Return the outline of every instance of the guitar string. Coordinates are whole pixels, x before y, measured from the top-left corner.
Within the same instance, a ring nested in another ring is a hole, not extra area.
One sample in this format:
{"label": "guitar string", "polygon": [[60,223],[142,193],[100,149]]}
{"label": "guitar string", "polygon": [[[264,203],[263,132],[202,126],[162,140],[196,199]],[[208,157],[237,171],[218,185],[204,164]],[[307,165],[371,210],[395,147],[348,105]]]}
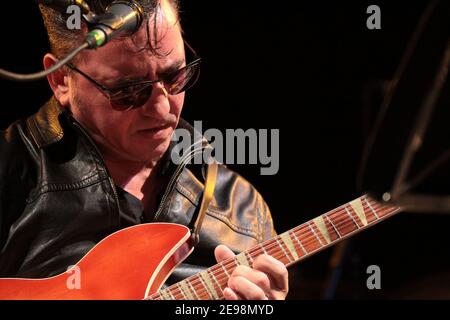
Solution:
{"label": "guitar string", "polygon": [[[204,286],[201,282],[201,279],[198,279],[196,275],[193,282],[188,283],[197,291],[193,292],[198,296],[202,296],[204,292],[210,299],[211,297]],[[282,251],[279,244],[278,246],[277,241],[273,239],[269,239],[268,243],[269,242],[273,242],[267,246],[267,253],[273,253],[272,248],[278,247],[275,252],[276,254],[271,256],[279,259],[280,256],[281,258],[288,257]],[[212,269],[222,268],[221,265],[222,264],[224,268],[227,268],[228,273],[228,268],[231,264],[229,262],[233,263],[233,267],[233,268],[237,268],[234,265],[236,263],[235,258],[230,258],[230,261],[226,261],[222,262],[222,263],[212,267],[209,269],[213,276],[217,273]],[[174,285],[164,290],[170,291],[173,296],[181,294],[181,295],[185,296],[182,291],[182,290],[178,288]],[[341,214],[346,210],[346,204],[339,209],[338,208],[331,212],[324,214],[329,216]],[[220,287],[224,286],[223,280],[228,279],[228,276],[223,277],[214,277],[221,290],[224,290]],[[299,230],[292,229],[291,232],[296,233],[303,230],[300,229],[304,228],[308,228],[309,221],[304,224],[296,228]],[[307,238],[303,240],[306,247],[313,243],[317,243],[317,237],[313,235],[308,239],[315,238],[315,240],[311,242],[311,241],[306,242]],[[259,246],[252,249],[246,252],[250,254],[258,252],[259,251],[263,252],[262,248],[260,248],[261,244]],[[313,251],[305,253],[302,257],[303,257],[312,253],[324,247],[324,245],[322,245]],[[350,220],[346,220],[338,224],[340,229],[345,223]],[[201,284],[201,289],[204,289],[198,291],[196,287],[198,283]],[[365,209],[369,208],[369,204],[368,206],[364,206],[364,210]],[[355,232],[363,227],[359,228],[352,231]],[[218,275],[223,274],[223,271],[220,271]],[[390,209],[392,208],[386,207],[382,207],[385,209]],[[379,206],[375,204],[376,208],[379,209]],[[376,219],[370,222],[377,220],[375,215],[373,215]],[[354,224],[353,219],[351,224],[355,225]],[[371,204],[372,208],[375,205]],[[335,234],[340,238],[338,234]],[[350,224],[348,222],[347,226]]]}
{"label": "guitar string", "polygon": [[[267,241],[267,247],[265,248],[268,253],[273,253],[272,248],[279,248],[275,250],[275,255],[271,255],[277,259],[287,257],[282,251],[278,242],[274,238]],[[215,271],[219,268],[226,268],[228,273],[228,267],[233,264],[232,268],[236,268],[238,266],[233,266],[236,262],[234,257],[226,260],[219,264],[208,269],[211,272],[213,276],[218,275]],[[196,290],[197,295],[205,293],[211,298],[207,290],[201,282],[201,281],[196,274],[192,280],[196,280],[188,283]],[[329,216],[343,214],[346,210],[347,204],[338,208],[333,211],[323,214]],[[308,247],[313,243],[319,243],[316,236],[313,235],[303,240],[304,246]],[[181,289],[177,288],[177,283],[175,285],[165,289],[165,290],[169,291],[169,288],[172,296],[180,294],[184,295]],[[305,228],[309,228],[309,221],[302,225],[289,231],[293,232],[295,234]],[[261,244],[247,251],[250,255],[258,251],[264,252],[261,247],[263,245]],[[346,223],[351,221],[347,220],[334,225],[339,226],[339,230],[345,223],[347,226],[354,223],[352,218],[351,223]],[[379,206],[375,203],[369,204],[371,205],[363,206],[365,210],[371,206],[376,210],[382,206]],[[229,278],[226,276],[224,277],[214,277],[218,285],[223,280]],[[324,247],[320,241],[321,246],[314,250],[303,255],[302,258]],[[201,284],[201,288],[204,290],[197,291],[196,285]],[[351,232],[355,232],[363,227],[359,227]],[[383,206],[384,209],[391,209],[391,207]],[[375,218],[376,219],[370,222],[377,220],[375,214],[372,213]],[[315,241],[308,241],[314,237]],[[219,271],[219,275],[223,274],[223,271]],[[224,285],[223,283],[219,288]],[[335,234],[340,238],[338,234]]]}
{"label": "guitar string", "polygon": [[[305,230],[306,229],[310,230],[310,221],[309,221],[301,225],[288,231],[294,234],[304,247],[308,247],[314,243],[319,243],[320,247],[309,252],[308,251],[304,252],[303,248],[299,248],[303,254],[302,258],[324,247],[323,242],[317,240],[317,237],[314,233],[301,241],[297,233]],[[222,290],[223,280],[228,278],[229,276],[219,277],[225,273],[220,269],[227,269],[227,272],[231,273],[234,269],[229,272],[228,267],[236,268],[235,264],[237,263],[234,257],[226,260],[208,269],[207,269]],[[284,254],[280,244],[278,244],[276,239],[280,239],[278,235],[277,238],[273,238],[266,241],[268,243],[263,247],[267,253],[280,260],[280,258],[287,258],[289,261],[288,255]],[[189,278],[182,281],[189,281],[189,283],[195,291],[193,295],[201,295],[204,293],[210,296],[198,275],[194,275],[190,282]],[[346,204],[321,216],[327,216],[330,218],[335,218],[344,214],[348,215],[346,208],[348,204]],[[363,204],[363,209],[373,208],[375,213],[382,214],[376,211],[381,207],[385,210],[393,209],[390,207],[382,206],[372,202],[372,203],[366,198],[368,205]],[[333,224],[338,230],[351,225],[356,225],[354,219],[347,219]],[[172,296],[184,295],[181,289],[179,289],[176,284],[163,290],[169,291]],[[250,256],[253,259],[252,255],[260,251],[261,255],[265,251],[262,249],[264,242],[255,247],[247,251],[246,251]],[[370,211],[375,219],[369,222],[371,223],[378,220],[373,212]],[[348,234],[355,232],[362,228],[358,224],[357,229],[353,230]],[[333,228],[333,230],[337,237],[333,242],[341,238]],[[201,285],[202,290],[197,291],[197,285]],[[275,248],[275,252],[271,249]],[[314,239],[313,242],[309,240]],[[295,245],[294,246],[299,247],[299,245]],[[258,253],[255,257],[259,255]]]}

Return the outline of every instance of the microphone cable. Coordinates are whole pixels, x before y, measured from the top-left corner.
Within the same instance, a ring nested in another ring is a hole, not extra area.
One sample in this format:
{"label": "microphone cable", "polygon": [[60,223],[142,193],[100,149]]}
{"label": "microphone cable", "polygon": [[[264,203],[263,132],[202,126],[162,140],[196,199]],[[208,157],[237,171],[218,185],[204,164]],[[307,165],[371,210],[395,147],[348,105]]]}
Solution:
{"label": "microphone cable", "polygon": [[38,72],[30,74],[21,74],[8,71],[0,68],[0,77],[7,80],[19,82],[25,82],[39,80],[56,71],[64,65],[69,62],[79,53],[83,50],[91,47],[87,41],[67,55],[66,57],[48,69]]}

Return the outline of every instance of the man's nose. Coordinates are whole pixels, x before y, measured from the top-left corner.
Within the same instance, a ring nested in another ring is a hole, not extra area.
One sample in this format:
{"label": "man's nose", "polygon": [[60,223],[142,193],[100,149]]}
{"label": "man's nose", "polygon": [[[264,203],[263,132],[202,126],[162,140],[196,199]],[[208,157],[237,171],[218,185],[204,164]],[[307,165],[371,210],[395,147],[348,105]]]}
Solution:
{"label": "man's nose", "polygon": [[159,119],[164,119],[170,112],[170,105],[168,97],[169,95],[167,91],[162,82],[157,82],[152,85],[152,93],[150,98],[147,102],[142,108],[144,113],[148,116]]}

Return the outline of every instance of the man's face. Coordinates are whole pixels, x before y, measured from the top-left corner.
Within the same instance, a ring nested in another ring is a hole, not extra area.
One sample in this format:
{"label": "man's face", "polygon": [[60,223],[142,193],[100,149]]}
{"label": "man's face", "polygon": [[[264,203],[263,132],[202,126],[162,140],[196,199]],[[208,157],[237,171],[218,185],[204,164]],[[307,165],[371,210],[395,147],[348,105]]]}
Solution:
{"label": "man's face", "polygon": [[[167,95],[161,83],[155,84],[150,98],[143,106],[125,111],[119,111],[112,108],[108,98],[91,82],[76,72],[71,72],[69,79],[69,95],[70,107],[75,118],[86,128],[97,143],[105,157],[113,161],[130,161],[146,163],[152,162],[156,163],[168,148],[173,133],[178,123],[184,100],[184,92],[177,95]],[[185,65],[184,47],[176,12],[167,2],[163,0],[160,9],[156,15],[156,26],[158,42],[158,56],[147,50],[142,50],[149,41],[149,33],[151,43],[154,47],[154,22],[151,18],[149,24],[150,29],[148,34],[145,25],[131,38],[116,40],[97,50],[83,51],[83,59],[76,63],[76,67],[107,88],[113,88],[131,82],[160,79],[163,74],[180,68]]]}

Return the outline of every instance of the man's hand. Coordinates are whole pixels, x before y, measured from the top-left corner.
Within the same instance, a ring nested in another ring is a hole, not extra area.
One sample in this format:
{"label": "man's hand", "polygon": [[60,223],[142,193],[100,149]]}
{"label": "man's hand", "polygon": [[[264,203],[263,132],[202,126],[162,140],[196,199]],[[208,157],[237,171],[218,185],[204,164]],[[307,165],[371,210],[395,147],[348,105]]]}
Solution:
{"label": "man's hand", "polygon": [[[253,262],[253,268],[241,265],[236,268],[231,275],[228,281],[228,286],[223,292],[225,300],[238,300],[242,299],[251,300],[282,300],[286,298],[288,291],[288,271],[283,263],[268,255],[259,255]],[[215,250],[215,257],[218,263],[236,255],[225,245],[218,245]]]}

